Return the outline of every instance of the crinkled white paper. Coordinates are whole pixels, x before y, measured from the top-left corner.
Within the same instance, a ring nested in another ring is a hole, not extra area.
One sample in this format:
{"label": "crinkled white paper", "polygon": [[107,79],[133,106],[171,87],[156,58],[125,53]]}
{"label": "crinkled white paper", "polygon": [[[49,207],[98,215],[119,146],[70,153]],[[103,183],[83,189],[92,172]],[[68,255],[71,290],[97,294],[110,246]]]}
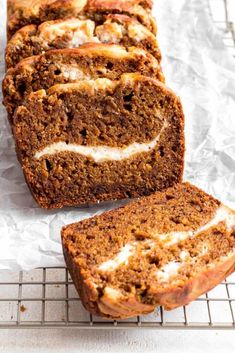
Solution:
{"label": "crinkled white paper", "polygon": [[[186,140],[187,144],[185,174],[185,179],[189,180],[220,199],[231,206],[235,206],[235,61],[226,51],[223,44],[221,34],[217,30],[208,13],[205,0],[156,0],[155,11],[159,30],[158,37],[163,56],[163,68],[168,84],[182,99],[186,118]],[[0,269],[7,269],[14,270],[23,269],[27,270],[41,266],[56,266],[64,264],[60,240],[60,230],[63,225],[86,218],[111,207],[110,205],[85,208],[77,208],[55,211],[44,211],[37,207],[26,185],[14,151],[14,144],[8,124],[4,107],[0,105],[0,260]],[[6,0],[0,0],[1,7],[0,16],[1,22],[0,31],[0,76],[4,74],[5,23],[6,5]]]}

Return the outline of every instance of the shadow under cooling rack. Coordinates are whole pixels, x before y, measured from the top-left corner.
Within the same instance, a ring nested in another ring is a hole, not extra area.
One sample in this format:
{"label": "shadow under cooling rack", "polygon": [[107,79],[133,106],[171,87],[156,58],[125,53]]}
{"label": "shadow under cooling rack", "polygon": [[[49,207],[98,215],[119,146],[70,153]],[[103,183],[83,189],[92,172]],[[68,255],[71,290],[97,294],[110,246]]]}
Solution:
{"label": "shadow under cooling rack", "polygon": [[30,272],[21,272],[16,275],[9,275],[1,276],[0,283],[0,328],[52,328],[59,327],[96,328],[144,328],[167,329],[235,329],[235,274],[231,276],[210,292],[189,305],[166,313],[163,308],[159,308],[152,314],[145,316],[140,316],[132,319],[117,321],[107,320],[89,314],[83,307],[66,268],[43,268],[34,270]]}

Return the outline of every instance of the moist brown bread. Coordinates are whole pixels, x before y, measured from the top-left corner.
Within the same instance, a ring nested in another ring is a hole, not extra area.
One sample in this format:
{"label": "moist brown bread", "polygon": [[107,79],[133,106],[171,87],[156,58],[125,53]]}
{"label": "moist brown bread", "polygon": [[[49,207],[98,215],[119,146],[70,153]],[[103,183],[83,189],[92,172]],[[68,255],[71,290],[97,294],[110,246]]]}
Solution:
{"label": "moist brown bread", "polygon": [[[58,208],[110,200],[147,195],[157,190],[161,190],[182,180],[184,152],[184,116],[179,98],[163,84],[154,79],[136,74],[126,74],[118,81],[103,79],[84,81],[74,84],[56,85],[47,91],[41,90],[29,95],[22,106],[18,107],[14,116],[14,132],[18,153],[26,180],[30,187],[34,197],[41,207],[48,208]],[[57,142],[62,143],[64,149],[57,153],[51,153],[46,150],[42,151]],[[109,158],[111,152],[109,148],[117,148],[118,157]],[[81,149],[76,152],[68,150],[73,143]],[[95,148],[100,147],[93,155],[86,150],[91,147]],[[105,147],[103,154],[97,157],[96,153]],[[131,147],[133,152],[127,154]]]}
{"label": "moist brown bread", "polygon": [[101,0],[91,1],[83,0],[8,0],[8,39],[10,39],[15,32],[24,26],[31,24],[39,24],[43,22],[51,20],[64,19],[73,16],[79,18],[90,18],[94,20],[98,23],[103,22],[104,16],[108,13],[116,13],[125,14],[137,19],[141,23],[146,26],[156,35],[156,24],[151,14],[152,5],[151,1],[131,0],[117,0],[119,1]]}
{"label": "moist brown bread", "polygon": [[12,117],[16,107],[20,105],[29,93],[42,89],[47,89],[55,84],[76,82],[80,80],[95,79],[104,77],[113,80],[118,80],[123,73],[132,73],[136,72],[146,76],[154,77],[164,83],[164,77],[160,66],[158,62],[152,55],[145,51],[135,47],[125,48],[117,45],[96,43],[92,43],[81,46],[79,49],[65,49],[49,51],[39,56],[34,56],[23,60],[14,68],[8,70],[3,81],[3,103],[8,111],[10,123],[12,121]]}
{"label": "moist brown bread", "polygon": [[130,203],[126,206],[68,226],[62,229],[62,241],[64,254],[67,266],[85,308],[93,314],[115,319],[121,319],[152,312],[156,306],[161,305],[168,310],[187,304],[218,284],[235,270],[235,212],[201,190],[187,183],[182,183],[166,190]]}
{"label": "moist brown bread", "polygon": [[155,36],[146,28],[135,20],[127,16],[121,15],[109,15],[105,21],[100,25],[96,26],[95,22],[91,20],[81,20],[73,18],[45,22],[40,25],[29,25],[22,28],[15,34],[7,44],[5,56],[6,64],[7,68],[13,67],[23,59],[34,55],[38,55],[52,49],[75,48],[87,42],[98,42],[119,44],[126,47],[135,46],[149,51],[160,63],[161,57],[161,53]]}

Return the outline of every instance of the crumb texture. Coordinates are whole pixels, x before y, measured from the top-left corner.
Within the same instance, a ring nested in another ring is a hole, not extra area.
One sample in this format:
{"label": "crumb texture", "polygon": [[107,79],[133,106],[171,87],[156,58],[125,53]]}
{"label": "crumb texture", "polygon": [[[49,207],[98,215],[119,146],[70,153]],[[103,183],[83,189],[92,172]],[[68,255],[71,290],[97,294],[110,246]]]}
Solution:
{"label": "crumb texture", "polygon": [[47,91],[41,90],[30,94],[16,111],[14,116],[13,127],[17,145],[18,157],[22,164],[25,176],[35,198],[42,207],[49,208],[78,205],[106,200],[142,196],[167,187],[181,181],[183,169],[184,147],[184,118],[182,109],[179,99],[165,85],[154,79],[137,74],[126,74],[116,81],[103,78],[92,80],[86,80],[68,84],[59,84],[52,87]]}

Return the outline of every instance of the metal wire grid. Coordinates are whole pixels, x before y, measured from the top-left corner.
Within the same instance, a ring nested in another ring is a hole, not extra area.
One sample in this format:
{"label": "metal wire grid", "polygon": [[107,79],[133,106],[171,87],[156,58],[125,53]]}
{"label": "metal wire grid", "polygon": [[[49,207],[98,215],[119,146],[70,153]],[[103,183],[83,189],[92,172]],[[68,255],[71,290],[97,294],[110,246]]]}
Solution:
{"label": "metal wire grid", "polygon": [[[189,306],[177,309],[171,312],[166,312],[162,307],[158,309],[152,314],[145,316],[139,316],[135,318],[126,320],[118,321],[105,320],[87,313],[83,307],[66,268],[43,268],[28,272],[19,272],[19,277],[12,280],[6,278],[0,282],[0,328],[52,328],[59,327],[96,328],[126,328],[185,329],[235,329],[235,274],[222,283],[209,293],[199,298]],[[11,298],[9,298],[9,285],[11,288]]]}
{"label": "metal wire grid", "polygon": [[221,29],[223,33],[223,40],[225,45],[230,52],[235,58],[235,0],[207,0],[208,9],[213,21],[219,29]]}
{"label": "metal wire grid", "polygon": [[[108,321],[88,314],[83,307],[66,268],[43,268],[32,271],[29,273],[21,272],[14,278],[10,276],[4,279],[0,278],[0,328],[53,328],[58,327],[97,328],[126,328],[185,329],[235,329],[235,274],[231,276],[210,292],[199,298],[193,303],[186,307],[167,312],[161,307],[152,314],[147,316],[139,316],[133,319],[118,321]],[[209,0],[208,4],[208,8],[214,21],[223,32],[224,36],[224,42],[228,49],[235,55],[235,32],[233,19],[230,16],[229,9],[235,8],[235,0]],[[224,10],[218,15],[218,5]],[[9,287],[11,292],[11,296],[9,299]]]}

